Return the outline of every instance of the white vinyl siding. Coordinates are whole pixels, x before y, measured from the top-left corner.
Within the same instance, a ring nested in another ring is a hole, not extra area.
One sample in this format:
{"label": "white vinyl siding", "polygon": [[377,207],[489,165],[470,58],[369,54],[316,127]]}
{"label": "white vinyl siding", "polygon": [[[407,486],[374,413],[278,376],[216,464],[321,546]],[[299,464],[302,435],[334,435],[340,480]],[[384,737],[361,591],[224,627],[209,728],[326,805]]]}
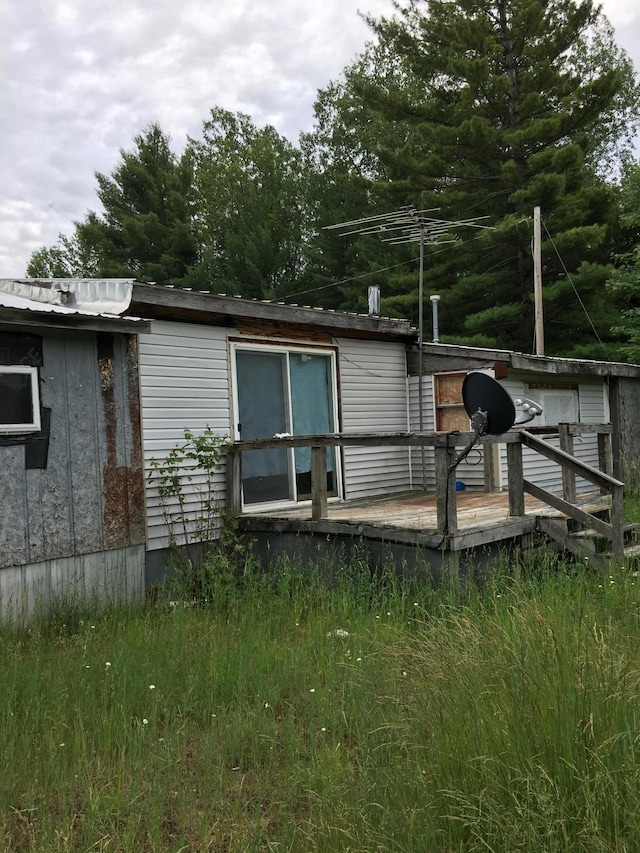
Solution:
{"label": "white vinyl siding", "polygon": [[[408,428],[406,349],[402,343],[338,339],[342,428],[344,432],[406,432]],[[360,498],[402,491],[410,488],[409,448],[395,447],[346,447],[344,451],[345,498],[349,499]]]}
{"label": "white vinyl siding", "polygon": [[[606,405],[604,385],[601,381],[587,382],[576,378],[572,384],[577,384],[579,422],[592,423],[607,423],[609,419]],[[562,488],[562,472],[560,466],[528,448],[523,448],[523,466],[525,478],[539,486],[553,492],[560,492]],[[574,455],[583,462],[598,468],[597,435],[585,435],[574,437]],[[518,377],[511,377],[502,383],[513,397],[523,396],[539,402],[546,389],[528,388],[527,381],[535,381],[530,375]],[[591,492],[595,488],[593,484],[577,477],[576,486],[578,493]],[[503,481],[506,483],[507,472],[506,451],[503,446],[501,457]],[[554,436],[542,436],[542,438],[554,446],[559,448],[559,439]],[[541,425],[542,418],[536,418],[525,427],[530,426]],[[540,377],[540,381],[547,382],[546,377]],[[567,377],[567,382],[571,383],[571,377]],[[516,416],[520,413],[517,408]]]}
{"label": "white vinyl siding", "polygon": [[[151,460],[163,461],[176,446],[184,443],[185,429],[197,434],[209,427],[217,434],[230,436],[229,391],[226,330],[218,327],[153,320],[151,334],[140,336],[139,352],[143,443],[144,447],[148,550],[165,547],[169,542],[157,488],[154,483]],[[184,488],[187,495],[187,504],[197,511],[202,480],[195,478],[192,482],[185,481]],[[222,505],[225,497],[224,473],[220,472],[216,479],[216,492]]]}
{"label": "white vinyl siding", "polygon": [[[579,423],[607,423],[609,419],[605,385],[600,381],[586,381],[577,378],[573,381],[578,387]],[[559,466],[531,450],[523,448],[524,477],[544,488],[557,492],[562,490],[562,474]],[[467,458],[456,468],[456,479],[463,482],[467,488],[484,489],[484,465],[483,454],[486,448],[478,447],[473,449]],[[514,400],[519,397],[528,397],[537,401],[541,395],[534,389],[529,390],[526,383],[533,380],[531,374],[519,374],[512,372],[507,379],[499,381]],[[423,422],[425,431],[435,431],[435,409],[433,375],[424,375],[423,380]],[[598,464],[597,435],[585,435],[574,437],[574,454],[581,460],[597,468]],[[416,432],[419,428],[418,391],[418,377],[413,376],[409,378],[410,400],[410,429]],[[425,450],[426,486],[428,490],[435,489],[434,453],[432,447]],[[416,449],[412,454],[412,470],[414,487],[421,488],[420,452]],[[501,464],[500,474],[502,485],[506,489],[507,476],[506,445],[500,444],[499,449]],[[579,493],[592,491],[595,487],[587,481],[577,478],[576,485]],[[546,440],[558,448],[559,442],[557,437],[544,436]],[[530,422],[531,426],[542,425],[541,417]],[[544,376],[539,376],[540,381],[547,381]],[[516,419],[521,410],[516,408]]]}
{"label": "white vinyl siding", "polygon": [[[423,430],[429,432],[435,432],[435,403],[434,380],[432,374],[424,374],[422,378]],[[418,376],[410,376],[408,380],[409,396],[409,429],[413,432],[418,432],[420,428],[420,420],[419,401],[420,397]],[[435,491],[435,459],[433,447],[427,447],[424,452],[425,472],[425,484],[427,489]],[[422,488],[423,479],[422,474],[422,453],[420,448],[411,448],[413,488]]]}

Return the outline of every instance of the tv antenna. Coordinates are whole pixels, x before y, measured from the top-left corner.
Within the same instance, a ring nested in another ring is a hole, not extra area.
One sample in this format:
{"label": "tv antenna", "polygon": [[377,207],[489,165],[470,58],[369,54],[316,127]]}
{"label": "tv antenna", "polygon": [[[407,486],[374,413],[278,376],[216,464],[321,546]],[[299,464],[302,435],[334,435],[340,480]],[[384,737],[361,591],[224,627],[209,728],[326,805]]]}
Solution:
{"label": "tv antenna", "polygon": [[[400,245],[410,243],[419,243],[418,343],[418,385],[419,431],[424,432],[423,393],[423,372],[422,355],[424,332],[423,302],[424,298],[424,245],[455,243],[459,240],[453,236],[456,229],[466,227],[485,229],[491,226],[477,224],[488,216],[451,221],[430,215],[438,212],[439,208],[419,210],[412,206],[405,206],[396,211],[326,226],[324,230],[336,230],[343,236],[357,235],[362,236],[371,235],[380,237],[381,241],[393,245]],[[426,488],[425,451],[422,445],[421,456],[423,488]],[[437,301],[433,301],[433,311],[437,311]]]}

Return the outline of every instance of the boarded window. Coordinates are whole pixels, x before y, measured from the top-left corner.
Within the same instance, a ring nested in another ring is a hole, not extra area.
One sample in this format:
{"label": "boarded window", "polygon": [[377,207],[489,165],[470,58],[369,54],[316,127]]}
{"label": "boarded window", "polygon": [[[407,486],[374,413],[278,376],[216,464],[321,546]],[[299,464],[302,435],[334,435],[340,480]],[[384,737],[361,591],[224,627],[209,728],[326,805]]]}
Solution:
{"label": "boarded window", "polygon": [[469,418],[464,407],[462,397],[462,385],[467,372],[457,372],[455,373],[434,374],[434,384],[436,415],[436,431],[468,431],[470,427]]}

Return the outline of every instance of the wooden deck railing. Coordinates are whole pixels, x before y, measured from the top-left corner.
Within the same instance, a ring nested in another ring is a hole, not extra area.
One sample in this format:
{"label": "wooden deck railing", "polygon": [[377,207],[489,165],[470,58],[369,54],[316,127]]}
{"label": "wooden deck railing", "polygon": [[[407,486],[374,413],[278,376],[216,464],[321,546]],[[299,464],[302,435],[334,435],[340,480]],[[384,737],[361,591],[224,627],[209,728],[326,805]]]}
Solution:
{"label": "wooden deck railing", "polygon": [[[482,445],[505,444],[507,449],[509,512],[512,517],[525,516],[524,494],[528,493],[611,540],[614,556],[623,553],[623,483],[611,476],[610,424],[562,424],[558,429],[548,428],[533,430],[516,429],[499,436],[484,436],[479,440]],[[451,470],[460,448],[466,446],[472,437],[471,433],[408,433],[349,433],[291,436],[238,441],[230,446],[227,456],[227,509],[234,514],[242,511],[242,452],[251,450],[305,447],[311,447],[311,488],[312,520],[318,520],[327,516],[327,489],[326,448],[338,446],[415,447],[434,447],[437,521],[438,532],[444,535],[454,534],[458,530],[455,479]],[[539,486],[524,478],[522,451],[524,445],[561,466],[563,487],[562,497]],[[610,524],[576,506],[576,475],[592,483],[603,493],[611,495]],[[584,433],[598,434],[599,469],[585,463],[573,456],[573,437]],[[560,449],[539,437],[541,433],[560,435]]]}

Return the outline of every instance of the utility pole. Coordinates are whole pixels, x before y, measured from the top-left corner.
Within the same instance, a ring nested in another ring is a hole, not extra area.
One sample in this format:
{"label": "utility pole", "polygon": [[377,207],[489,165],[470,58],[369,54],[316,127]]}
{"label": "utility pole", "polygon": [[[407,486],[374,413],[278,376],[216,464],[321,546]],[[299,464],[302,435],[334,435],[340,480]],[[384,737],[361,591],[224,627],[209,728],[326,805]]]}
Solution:
{"label": "utility pole", "polygon": [[541,208],[537,205],[534,209],[534,226],[533,249],[534,277],[535,332],[536,351],[536,355],[541,356],[545,355],[542,292],[542,275],[541,252]]}

